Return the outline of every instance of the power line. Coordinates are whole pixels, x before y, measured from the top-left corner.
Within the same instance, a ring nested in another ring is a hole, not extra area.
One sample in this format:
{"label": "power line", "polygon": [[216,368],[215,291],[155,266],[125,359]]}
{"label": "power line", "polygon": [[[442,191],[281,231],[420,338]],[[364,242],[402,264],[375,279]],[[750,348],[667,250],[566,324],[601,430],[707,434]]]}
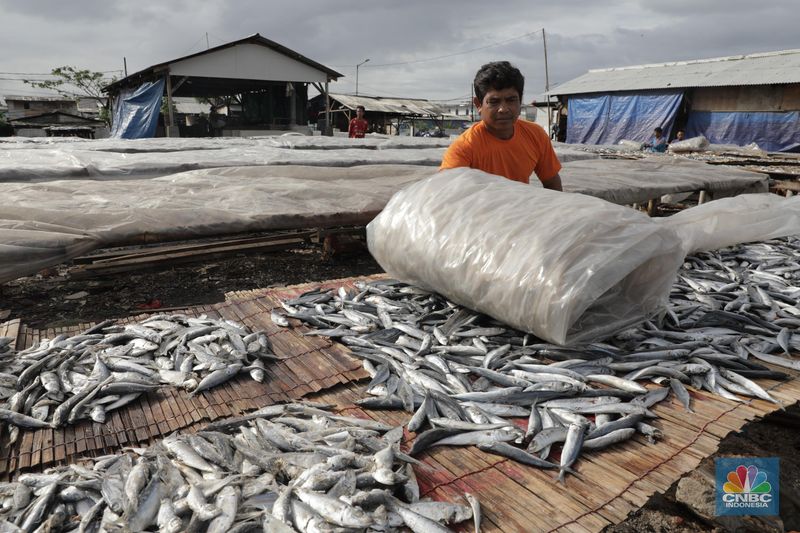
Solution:
{"label": "power line", "polygon": [[[19,72],[0,72],[0,75],[28,76],[52,76],[50,77],[56,76],[52,72],[48,73],[41,73]],[[115,73],[122,72],[121,68],[116,70],[96,71],[104,74],[107,73]]]}
{"label": "power line", "polygon": [[412,64],[439,60],[478,51],[497,46],[518,40],[540,33],[542,29],[543,28],[515,37],[505,40],[478,47],[449,54],[424,59],[401,62],[378,64],[373,64],[365,68],[373,68],[391,66],[396,66]]}

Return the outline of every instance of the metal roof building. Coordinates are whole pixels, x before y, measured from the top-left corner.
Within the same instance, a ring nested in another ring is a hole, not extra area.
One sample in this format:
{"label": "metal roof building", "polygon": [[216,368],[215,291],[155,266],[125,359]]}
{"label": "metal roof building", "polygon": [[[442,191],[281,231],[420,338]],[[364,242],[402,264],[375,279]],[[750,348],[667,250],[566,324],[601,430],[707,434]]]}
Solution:
{"label": "metal roof building", "polygon": [[645,142],[656,126],[663,127],[667,136],[679,128],[686,129],[687,136],[705,135],[713,143],[747,144],[755,142],[762,148],[775,151],[796,150],[800,147],[800,49],[696,60],[592,70],[551,90],[567,105],[567,142],[599,144],[615,143],[624,138]]}
{"label": "metal roof building", "polygon": [[[387,132],[387,127],[398,129],[401,123],[409,124],[428,123],[443,130],[455,129],[451,123],[456,122],[460,123],[469,120],[467,116],[458,116],[451,114],[446,106],[424,99],[417,99],[356,95],[334,93],[330,94],[332,121],[335,127],[342,131],[347,131],[347,126],[357,107],[362,105],[365,110],[367,119],[375,131]],[[324,95],[320,95],[312,99],[311,106],[321,110],[324,105]]]}
{"label": "metal roof building", "polygon": [[114,135],[127,138],[153,135],[162,95],[167,97],[168,116],[167,135],[176,134],[172,97],[201,97],[222,99],[228,104],[234,102],[243,106],[243,123],[238,125],[243,129],[252,126],[274,129],[289,129],[294,125],[307,124],[306,110],[308,85],[312,85],[322,92],[327,92],[328,82],[341,78],[341,74],[303,55],[257,34],[248,37],[148,67],[113,83],[104,88],[113,100],[112,109]]}

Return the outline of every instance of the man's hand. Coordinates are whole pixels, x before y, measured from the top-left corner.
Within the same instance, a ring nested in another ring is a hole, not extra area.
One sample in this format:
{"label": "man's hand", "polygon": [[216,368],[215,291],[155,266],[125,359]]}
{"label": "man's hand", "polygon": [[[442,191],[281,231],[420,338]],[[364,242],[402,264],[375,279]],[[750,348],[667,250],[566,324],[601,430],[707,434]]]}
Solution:
{"label": "man's hand", "polygon": [[540,180],[544,188],[559,191],[563,191],[562,186],[560,175],[558,172],[556,175],[548,179],[544,180]]}

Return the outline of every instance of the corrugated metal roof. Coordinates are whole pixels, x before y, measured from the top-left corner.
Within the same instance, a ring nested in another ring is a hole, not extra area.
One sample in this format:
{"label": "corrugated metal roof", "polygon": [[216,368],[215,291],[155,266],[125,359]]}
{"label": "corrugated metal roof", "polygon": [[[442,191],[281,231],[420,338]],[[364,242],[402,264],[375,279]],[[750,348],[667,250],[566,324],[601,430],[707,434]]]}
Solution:
{"label": "corrugated metal roof", "polygon": [[157,64],[129,75],[102,88],[104,92],[117,92],[120,87],[140,83],[141,79],[148,79],[158,75],[171,64],[195,57],[211,54],[224,49],[247,43],[260,45],[274,50],[290,58],[326,73],[329,79],[336,80],[344,75],[319,63],[274,41],[267,39],[257,33],[245,38],[230,42],[202,51]]}
{"label": "corrugated metal roof", "polygon": [[3,97],[5,98],[6,102],[10,101],[45,102],[75,102],[75,98],[69,98],[61,96],[27,96],[11,95],[7,95]]}
{"label": "corrugated metal roof", "polygon": [[561,95],[653,89],[782,84],[791,83],[800,83],[800,49],[698,60],[592,70],[551,90],[552,95]]}
{"label": "corrugated metal roof", "polygon": [[377,112],[407,115],[435,115],[437,116],[448,115],[447,110],[440,105],[423,99],[407,99],[335,94],[331,93],[330,97],[338,102],[345,107],[353,109],[360,105],[364,107],[366,112]]}

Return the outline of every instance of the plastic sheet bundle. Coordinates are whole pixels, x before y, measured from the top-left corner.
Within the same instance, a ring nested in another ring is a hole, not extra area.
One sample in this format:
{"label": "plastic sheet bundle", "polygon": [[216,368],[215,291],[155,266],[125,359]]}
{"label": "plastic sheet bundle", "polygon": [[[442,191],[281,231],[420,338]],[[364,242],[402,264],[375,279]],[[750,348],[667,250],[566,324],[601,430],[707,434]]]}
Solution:
{"label": "plastic sheet bundle", "polygon": [[688,209],[666,218],[659,219],[660,224],[675,230],[681,239],[685,253],[717,249],[745,242],[757,241],[800,234],[800,197],[785,198],[774,194],[750,194],[717,200]]}
{"label": "plastic sheet bundle", "polygon": [[489,315],[505,323],[557,344],[572,344],[598,339],[654,313],[664,304],[683,258],[681,241],[675,231],[634,210],[581,194],[561,193],[521,184],[476,170],[462,168],[445,171],[409,186],[395,195],[367,229],[369,249],[378,262],[393,277],[441,293],[453,301]]}

